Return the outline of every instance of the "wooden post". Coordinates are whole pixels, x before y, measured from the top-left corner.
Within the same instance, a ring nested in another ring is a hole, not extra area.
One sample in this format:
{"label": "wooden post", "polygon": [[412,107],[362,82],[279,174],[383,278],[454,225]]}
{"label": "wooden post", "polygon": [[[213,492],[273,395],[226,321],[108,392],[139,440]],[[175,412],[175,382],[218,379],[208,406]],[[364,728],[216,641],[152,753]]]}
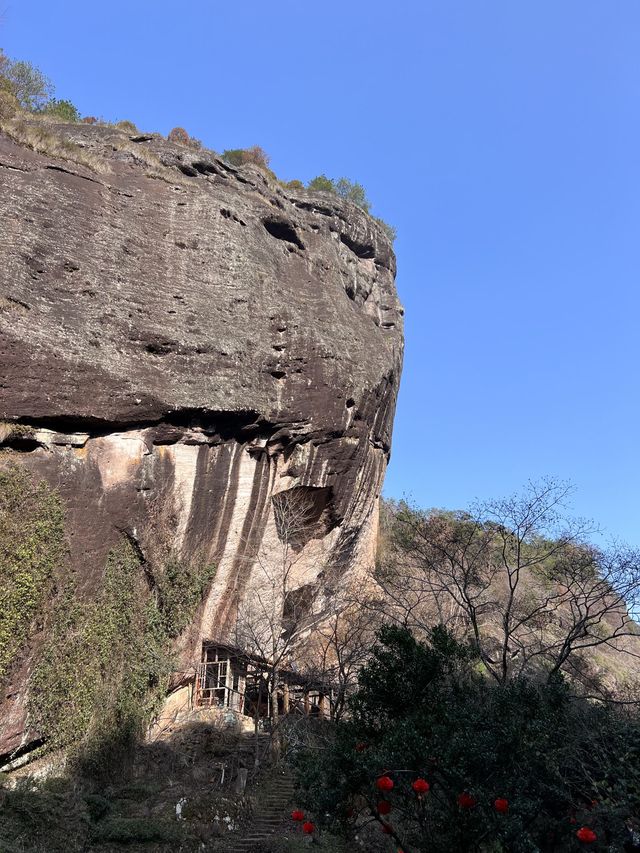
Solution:
{"label": "wooden post", "polygon": [[310,706],[309,695],[306,689],[305,688],[304,697],[304,714],[309,717],[310,710]]}
{"label": "wooden post", "polygon": [[289,685],[285,682],[283,685],[283,714],[288,714],[290,709],[290,698]]}

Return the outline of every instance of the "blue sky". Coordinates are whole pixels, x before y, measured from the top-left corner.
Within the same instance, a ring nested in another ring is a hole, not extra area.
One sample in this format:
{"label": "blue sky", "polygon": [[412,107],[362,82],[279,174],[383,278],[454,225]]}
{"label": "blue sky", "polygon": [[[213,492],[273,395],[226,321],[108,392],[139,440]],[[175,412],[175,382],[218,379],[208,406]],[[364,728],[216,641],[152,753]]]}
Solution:
{"label": "blue sky", "polygon": [[640,221],[640,4],[635,0],[417,0],[244,3],[147,0],[89,3],[84,0],[5,0],[0,43],[11,57],[31,60],[56,82],[58,97],[71,99],[83,113],[135,121],[141,128],[165,132],[180,124],[215,150],[261,144],[280,178],[306,180],[321,172],[363,182],[376,212],[397,227],[398,287],[406,309],[406,359],[385,494],[410,495],[422,506],[463,507],[476,497],[498,497],[543,474],[573,481],[576,512],[593,518],[612,534],[640,546],[638,422]]}

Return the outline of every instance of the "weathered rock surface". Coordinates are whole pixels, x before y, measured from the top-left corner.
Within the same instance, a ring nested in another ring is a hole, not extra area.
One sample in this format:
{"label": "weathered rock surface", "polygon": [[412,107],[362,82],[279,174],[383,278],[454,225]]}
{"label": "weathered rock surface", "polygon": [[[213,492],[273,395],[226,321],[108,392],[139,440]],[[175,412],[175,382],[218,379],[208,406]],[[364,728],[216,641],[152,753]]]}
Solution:
{"label": "weathered rock surface", "polygon": [[[193,625],[182,640],[183,658],[197,657],[201,639],[230,634],[237,604],[260,576],[254,571],[257,550],[274,535],[271,495],[303,486],[323,516],[306,558],[296,564],[296,585],[309,587],[317,603],[337,580],[370,560],[376,532],[377,502],[388,458],[402,355],[402,313],[394,287],[395,259],[387,238],[362,210],[329,195],[287,191],[255,167],[234,168],[205,153],[171,145],[157,137],[128,137],[119,131],[87,126],[67,126],[57,129],[105,163],[102,172],[33,152],[0,135],[0,420],[0,464],[19,462],[60,489],[66,505],[71,561],[87,594],[98,584],[107,553],[123,532],[138,540],[161,500],[170,502],[177,518],[171,545],[187,559],[197,555],[217,563],[217,574]],[[0,712],[0,754],[23,743],[27,664],[8,685]],[[32,429],[11,430],[13,422]]]}

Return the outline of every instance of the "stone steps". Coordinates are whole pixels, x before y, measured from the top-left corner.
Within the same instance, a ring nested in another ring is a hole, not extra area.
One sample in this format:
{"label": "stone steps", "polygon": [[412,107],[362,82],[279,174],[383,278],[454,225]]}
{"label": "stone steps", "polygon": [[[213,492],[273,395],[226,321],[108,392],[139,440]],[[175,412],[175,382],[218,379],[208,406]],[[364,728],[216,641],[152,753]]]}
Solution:
{"label": "stone steps", "polygon": [[242,835],[233,833],[228,836],[226,850],[230,853],[247,853],[253,845],[275,835],[281,827],[287,816],[294,794],[294,786],[291,778],[284,775],[275,782],[276,788],[270,790],[261,797],[251,824]]}

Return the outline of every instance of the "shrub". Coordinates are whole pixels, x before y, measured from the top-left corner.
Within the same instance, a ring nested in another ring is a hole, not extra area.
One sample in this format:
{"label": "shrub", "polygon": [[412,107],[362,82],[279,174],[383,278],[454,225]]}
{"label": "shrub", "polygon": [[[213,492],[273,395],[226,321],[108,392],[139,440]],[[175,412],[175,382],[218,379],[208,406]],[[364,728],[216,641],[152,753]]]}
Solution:
{"label": "shrub", "polygon": [[100,822],[91,834],[98,843],[111,842],[122,844],[129,844],[151,842],[161,843],[180,842],[183,834],[182,829],[174,822],[157,818],[117,817],[108,817]]}
{"label": "shrub", "polygon": [[255,165],[265,170],[269,171],[269,166],[270,158],[260,146],[253,146],[246,149],[227,149],[222,154],[223,159],[232,165],[239,166],[250,164]]}
{"label": "shrub", "polygon": [[89,822],[89,815],[84,802],[71,782],[57,777],[38,783],[28,777],[17,780],[16,784],[0,790],[0,850],[10,853],[21,853],[26,850],[35,853],[67,853],[86,849],[85,845]]}
{"label": "shrub", "polygon": [[138,129],[136,125],[132,122],[128,120],[121,120],[116,123],[115,126],[118,129],[123,131],[127,133],[134,134],[138,133]]}
{"label": "shrub", "polygon": [[307,186],[308,189],[315,192],[327,192],[336,194],[335,182],[323,174],[321,174],[310,181]]}
{"label": "shrub", "polygon": [[169,133],[167,138],[169,142],[176,144],[185,145],[185,146],[189,145],[190,137],[188,133],[184,128],[180,127],[174,127]]}
{"label": "shrub", "polygon": [[340,197],[356,205],[368,213],[370,210],[371,204],[367,197],[363,186],[357,182],[353,182],[343,176],[335,182],[335,193]]}
{"label": "shrub", "polygon": [[304,185],[299,179],[296,179],[283,183],[283,187],[290,190],[299,190],[304,189]]}
{"label": "shrub", "polygon": [[17,99],[9,89],[4,89],[0,86],[0,120],[12,118],[19,110],[19,105]]}
{"label": "shrub", "polygon": [[[383,628],[369,664],[360,672],[359,689],[350,703],[350,716],[337,725],[335,741],[325,750],[304,759],[300,771],[304,803],[322,820],[349,837],[371,825],[375,837],[380,836],[379,799],[391,805],[388,821],[399,847],[432,853],[486,851],[563,851],[575,849],[575,829],[585,823],[616,850],[623,837],[625,819],[637,816],[640,791],[640,720],[637,715],[591,703],[576,696],[560,677],[545,685],[522,678],[503,685],[489,682],[476,671],[476,651],[455,641],[443,627],[432,630],[429,644],[418,643],[405,628]],[[411,787],[418,778],[431,784],[427,794]]]}
{"label": "shrub", "polygon": [[393,243],[397,236],[397,231],[395,227],[386,222],[382,219],[377,217],[373,217],[379,226],[383,231],[388,238],[391,243]]}
{"label": "shrub", "polygon": [[[337,180],[330,179],[326,175],[322,174],[309,181],[307,188],[313,192],[327,192],[338,196],[358,206],[366,212],[370,213],[371,204],[366,195],[365,189],[360,183],[351,181],[344,177]],[[376,222],[391,242],[393,243],[396,238],[396,229],[380,218],[373,217]]]}
{"label": "shrub", "polygon": [[94,116],[86,116],[81,119],[81,123],[92,125],[98,123],[98,118]]}
{"label": "shrub", "polygon": [[62,100],[52,99],[46,103],[41,112],[46,115],[57,118],[61,121],[71,123],[76,123],[80,121],[80,114],[76,107],[68,100]]}

